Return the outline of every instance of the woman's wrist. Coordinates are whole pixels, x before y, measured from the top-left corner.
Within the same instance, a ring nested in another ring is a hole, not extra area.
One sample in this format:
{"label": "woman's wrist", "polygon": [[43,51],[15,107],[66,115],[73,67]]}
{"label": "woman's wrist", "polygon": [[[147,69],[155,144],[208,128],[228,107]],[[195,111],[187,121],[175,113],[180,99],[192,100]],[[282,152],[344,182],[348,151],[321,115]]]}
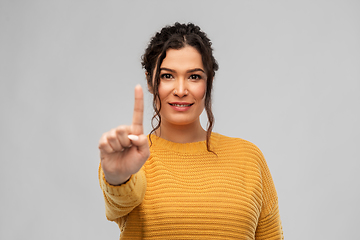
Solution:
{"label": "woman's wrist", "polygon": [[113,186],[119,186],[127,183],[130,179],[132,175],[130,175],[130,176],[126,178],[122,178],[119,182],[118,178],[117,180],[113,180],[106,177],[106,176],[105,174],[105,179],[107,183]]}
{"label": "woman's wrist", "polygon": [[129,183],[129,181],[131,177],[131,175],[126,181],[117,185],[112,185],[115,186],[120,186],[127,183],[128,181]]}

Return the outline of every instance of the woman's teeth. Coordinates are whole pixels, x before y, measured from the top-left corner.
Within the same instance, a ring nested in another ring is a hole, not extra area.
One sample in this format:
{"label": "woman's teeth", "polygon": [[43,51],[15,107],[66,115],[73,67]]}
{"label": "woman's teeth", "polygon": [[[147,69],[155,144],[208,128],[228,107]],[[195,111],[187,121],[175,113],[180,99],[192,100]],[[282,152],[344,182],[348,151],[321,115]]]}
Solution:
{"label": "woman's teeth", "polygon": [[171,104],[170,102],[170,105],[180,107],[188,107],[192,105],[192,104],[185,105],[181,104]]}

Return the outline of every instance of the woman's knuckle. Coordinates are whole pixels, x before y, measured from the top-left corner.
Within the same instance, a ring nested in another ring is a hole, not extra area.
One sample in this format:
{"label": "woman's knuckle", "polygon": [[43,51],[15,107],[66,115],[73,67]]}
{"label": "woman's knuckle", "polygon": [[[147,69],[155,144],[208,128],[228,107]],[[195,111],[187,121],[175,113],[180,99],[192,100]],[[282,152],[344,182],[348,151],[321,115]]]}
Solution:
{"label": "woman's knuckle", "polygon": [[122,125],[117,128],[116,129],[116,133],[118,134],[122,134],[126,133],[126,126]]}

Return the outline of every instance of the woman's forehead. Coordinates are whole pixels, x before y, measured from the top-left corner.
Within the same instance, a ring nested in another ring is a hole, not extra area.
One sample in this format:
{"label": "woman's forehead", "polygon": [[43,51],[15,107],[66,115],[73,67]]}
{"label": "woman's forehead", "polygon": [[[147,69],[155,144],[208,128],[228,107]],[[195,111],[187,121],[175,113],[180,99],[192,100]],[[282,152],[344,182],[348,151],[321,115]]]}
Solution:
{"label": "woman's forehead", "polygon": [[166,56],[163,60],[161,64],[160,68],[165,68],[177,70],[184,70],[200,68],[200,69],[204,69],[204,68],[201,55],[196,48],[190,46],[186,46],[186,47],[179,49],[168,49],[166,52]]}

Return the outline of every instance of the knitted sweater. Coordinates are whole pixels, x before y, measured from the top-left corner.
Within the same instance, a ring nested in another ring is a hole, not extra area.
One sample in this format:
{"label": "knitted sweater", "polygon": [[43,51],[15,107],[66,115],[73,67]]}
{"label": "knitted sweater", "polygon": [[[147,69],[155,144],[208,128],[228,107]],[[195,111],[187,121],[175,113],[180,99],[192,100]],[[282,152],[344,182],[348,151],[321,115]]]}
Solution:
{"label": "knitted sweater", "polygon": [[151,155],[140,171],[132,176],[128,182],[120,186],[112,186],[106,182],[100,165],[99,170],[99,181],[104,194],[106,215],[107,219],[116,222],[119,226],[121,232],[120,239],[265,239],[283,239],[282,227],[279,214],[277,194],[269,170],[262,154],[256,146],[249,142],[241,139],[227,137],[213,132],[210,140],[211,148],[216,154],[207,151],[206,142],[184,143],[176,143],[151,135],[152,143],[150,149]]}

